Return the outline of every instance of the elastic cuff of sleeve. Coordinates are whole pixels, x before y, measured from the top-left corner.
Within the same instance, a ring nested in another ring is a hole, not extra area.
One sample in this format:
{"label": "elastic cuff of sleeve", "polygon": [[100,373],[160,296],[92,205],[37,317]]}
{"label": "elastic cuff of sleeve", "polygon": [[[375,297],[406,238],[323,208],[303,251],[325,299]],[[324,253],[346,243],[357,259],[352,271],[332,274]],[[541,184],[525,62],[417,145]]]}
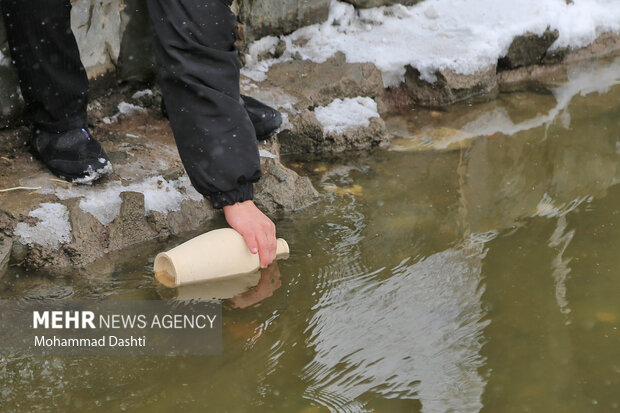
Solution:
{"label": "elastic cuff of sleeve", "polygon": [[253,200],[253,183],[245,183],[236,189],[228,192],[219,192],[210,194],[209,196],[212,206],[216,209],[220,209],[228,205],[232,205],[238,202],[242,202],[248,200]]}

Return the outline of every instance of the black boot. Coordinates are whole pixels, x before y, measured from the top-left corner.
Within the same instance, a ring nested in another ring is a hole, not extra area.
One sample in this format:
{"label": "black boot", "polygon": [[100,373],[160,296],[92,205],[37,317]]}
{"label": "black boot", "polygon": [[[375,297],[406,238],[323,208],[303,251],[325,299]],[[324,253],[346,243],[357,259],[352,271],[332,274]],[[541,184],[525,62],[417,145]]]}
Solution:
{"label": "black boot", "polygon": [[32,134],[31,149],[34,155],[40,159],[49,169],[53,173],[61,178],[75,183],[90,184],[100,178],[114,172],[108,157],[100,143],[94,139],[85,128],[74,129],[61,133],[53,133],[37,130]]}
{"label": "black boot", "polygon": [[257,137],[260,140],[268,139],[282,124],[282,117],[279,111],[251,97],[247,96],[241,95],[242,100],[245,108],[255,129]]}
{"label": "black boot", "polygon": [[[246,110],[255,129],[257,139],[262,140],[270,138],[273,134],[282,124],[282,117],[279,111],[249,96],[241,95],[241,99]],[[162,98],[161,107],[161,112],[164,117],[168,117],[167,111],[164,100]]]}

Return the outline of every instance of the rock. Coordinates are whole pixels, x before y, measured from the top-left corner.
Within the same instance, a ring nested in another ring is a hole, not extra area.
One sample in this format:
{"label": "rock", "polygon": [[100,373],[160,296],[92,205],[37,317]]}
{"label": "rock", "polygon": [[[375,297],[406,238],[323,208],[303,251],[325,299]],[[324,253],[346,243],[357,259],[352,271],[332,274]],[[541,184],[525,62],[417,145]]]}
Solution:
{"label": "rock", "polygon": [[0,209],[0,237],[4,235],[8,236],[13,234],[17,222],[13,215],[6,211]]}
{"label": "rock", "polygon": [[272,139],[262,142],[259,146],[262,154],[261,159],[261,167],[263,171],[263,175],[260,180],[255,186],[254,190],[256,202],[261,209],[267,213],[271,214],[283,212],[290,212],[301,209],[313,203],[317,200],[318,194],[308,178],[299,176],[298,174],[282,165],[280,161],[280,146],[277,139]]}
{"label": "rock", "polygon": [[125,191],[121,193],[120,196],[122,201],[119,215],[115,219],[110,225],[110,242],[108,247],[110,251],[121,249],[130,245],[136,244],[156,237],[157,233],[149,224],[145,216],[144,194],[136,192]]}
{"label": "rock", "polygon": [[372,63],[347,63],[344,53],[338,53],[322,63],[317,63],[307,60],[295,60],[279,63],[270,68],[268,79],[262,82],[259,93],[254,93],[257,97],[277,107],[285,108],[288,118],[278,136],[282,153],[338,152],[368,148],[386,142],[388,136],[382,121],[378,119],[367,128],[361,128],[338,135],[324,133],[323,127],[316,117],[313,111],[317,106],[327,106],[337,98],[369,97],[380,101],[385,92],[380,71]]}
{"label": "rock", "polygon": [[402,4],[408,6],[415,4],[423,0],[344,0],[344,1],[354,5],[355,7],[362,8],[369,8],[383,6],[387,6],[397,4]]}
{"label": "rock", "polygon": [[19,263],[23,262],[27,258],[28,252],[28,247],[20,242],[16,239],[13,239],[12,246],[11,255],[10,259],[14,262]]}
{"label": "rock", "polygon": [[589,60],[603,58],[610,58],[620,56],[620,34],[611,32],[601,34],[592,44],[591,44],[580,49],[568,51],[562,63],[573,63],[585,60]]}
{"label": "rock", "polygon": [[82,198],[73,198],[64,202],[69,211],[69,218],[72,230],[73,241],[63,249],[71,256],[73,263],[77,266],[84,265],[93,261],[101,256],[103,250],[108,246],[108,234],[105,227],[94,217],[90,214],[80,209],[79,204]]}
{"label": "rock", "polygon": [[442,106],[471,98],[476,96],[489,94],[494,95],[497,91],[496,67],[493,65],[473,74],[459,74],[449,70],[438,70],[435,72],[436,80],[430,83],[421,78],[421,73],[415,68],[409,65],[406,68],[405,81],[405,85],[414,103],[421,106]]}
{"label": "rock", "polygon": [[542,64],[547,65],[553,65],[562,63],[569,51],[570,51],[568,47],[561,48],[552,50],[547,50],[541,62]]}
{"label": "rock", "polygon": [[309,1],[287,0],[274,1],[256,0],[238,0],[238,18],[244,26],[244,41],[249,42],[267,35],[280,35],[290,33],[301,27],[325,21],[329,12],[330,0],[315,0]]}
{"label": "rock", "polygon": [[204,223],[207,220],[214,217],[216,213],[207,200],[203,199],[202,201],[187,200],[183,202],[179,211],[173,211],[168,214],[167,219],[167,229],[170,234],[174,235],[193,230]]}
{"label": "rock", "polygon": [[497,75],[498,88],[502,92],[508,92],[528,90],[538,90],[556,87],[568,80],[567,75],[566,66],[562,65],[533,65],[511,70],[500,71]]}
{"label": "rock", "polygon": [[290,118],[291,128],[283,131],[278,134],[278,139],[281,146],[280,149],[283,154],[297,153],[313,153],[323,140],[323,128],[313,112],[308,109],[298,114],[294,115]]}
{"label": "rock", "polygon": [[279,58],[283,55],[286,50],[286,43],[284,40],[280,40],[277,44],[275,48],[274,54],[274,58]]}
{"label": "rock", "polygon": [[354,129],[347,130],[342,134],[334,134],[328,133],[325,138],[325,142],[319,148],[318,152],[340,152],[352,150],[368,149],[372,147],[386,145],[389,140],[387,130],[384,121],[378,117],[370,118],[370,124],[366,127],[361,127]]}
{"label": "rock", "polygon": [[0,235],[0,277],[1,279],[7,269],[9,260],[11,256],[12,244],[12,240],[8,237]]}
{"label": "rock", "polygon": [[282,154],[304,153],[342,152],[348,150],[355,150],[364,149],[388,143],[389,137],[385,124],[382,119],[377,117],[371,118],[369,126],[347,130],[341,134],[331,133],[325,133],[321,124],[312,111],[307,110],[291,117],[292,128],[281,132],[278,136]]}
{"label": "rock", "polygon": [[294,60],[273,65],[269,71],[267,80],[261,83],[261,88],[279,88],[298,99],[294,106],[298,109],[305,109],[309,106],[326,106],[336,98],[340,98],[364,96],[376,98],[382,95],[384,91],[381,73],[372,63],[347,63],[345,55],[340,52],[322,63],[317,63],[307,60]]}
{"label": "rock", "polygon": [[120,16],[122,4],[119,0],[78,0],[73,2],[71,13],[71,26],[76,38],[80,52],[81,59],[90,79],[114,70],[119,58],[122,34],[121,16]]}
{"label": "rock", "polygon": [[294,211],[305,207],[315,202],[318,198],[318,193],[313,186],[307,177],[302,177],[293,171],[283,166],[277,159],[263,158],[262,162],[263,176],[257,185],[255,185],[255,200],[259,208],[265,213],[270,214]]}
{"label": "rock", "polygon": [[549,47],[556,41],[560,33],[556,30],[550,30],[548,27],[542,35],[537,35],[532,33],[528,33],[514,38],[505,57],[501,58],[498,63],[498,67],[501,69],[505,68],[512,69],[524,66],[532,65],[541,63]]}

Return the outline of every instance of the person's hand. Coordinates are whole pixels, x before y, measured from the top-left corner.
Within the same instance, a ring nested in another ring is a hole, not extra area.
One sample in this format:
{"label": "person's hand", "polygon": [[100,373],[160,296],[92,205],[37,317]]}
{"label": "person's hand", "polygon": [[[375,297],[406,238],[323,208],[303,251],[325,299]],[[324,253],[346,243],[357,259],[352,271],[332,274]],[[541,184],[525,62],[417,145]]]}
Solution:
{"label": "person's hand", "polygon": [[223,207],[226,220],[230,226],[242,235],[250,251],[254,254],[258,253],[261,267],[264,268],[273,262],[276,256],[276,228],[273,222],[256,207],[253,201],[249,200]]}

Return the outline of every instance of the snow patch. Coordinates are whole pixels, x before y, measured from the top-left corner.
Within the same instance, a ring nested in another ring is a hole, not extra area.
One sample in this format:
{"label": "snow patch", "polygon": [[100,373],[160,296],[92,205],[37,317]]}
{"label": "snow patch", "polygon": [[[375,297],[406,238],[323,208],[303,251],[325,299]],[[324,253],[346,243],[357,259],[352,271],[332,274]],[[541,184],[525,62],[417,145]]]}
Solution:
{"label": "snow patch", "polygon": [[322,125],[325,133],[330,133],[341,134],[347,130],[362,127],[368,127],[370,123],[370,118],[379,117],[376,103],[372,98],[366,97],[357,97],[355,98],[336,99],[331,103],[324,107],[319,107],[315,108],[314,112],[317,118]]}
{"label": "snow patch", "polygon": [[125,102],[120,102],[118,105],[119,115],[125,115],[129,116],[135,113],[145,113],[146,109],[140,106]]}
{"label": "snow patch", "polygon": [[269,151],[264,149],[260,149],[259,152],[259,156],[264,158],[277,159],[277,156]]}
{"label": "snow patch", "polygon": [[204,197],[194,189],[186,175],[176,180],[168,181],[160,176],[145,178],[142,182],[137,182],[124,186],[118,181],[110,182],[105,185],[86,188],[78,187],[60,188],[56,190],[55,195],[60,199],[83,197],[79,204],[80,209],[91,214],[105,226],[113,221],[120,212],[121,200],[120,196],[121,192],[130,191],[143,193],[145,198],[145,212],[156,211],[166,214],[170,212],[179,210],[183,201],[187,199],[199,201]]}
{"label": "snow patch", "polygon": [[69,212],[65,205],[58,203],[42,203],[40,207],[30,212],[28,216],[40,219],[35,225],[31,226],[24,222],[19,222],[15,228],[14,234],[19,237],[21,242],[31,246],[35,244],[57,248],[62,243],[67,243],[71,241],[71,226],[69,220]]}
{"label": "snow patch", "polygon": [[[460,74],[471,74],[496,63],[499,58],[505,55],[513,39],[528,32],[541,35],[548,27],[559,30],[560,36],[550,49],[584,47],[591,43],[600,35],[607,32],[620,32],[620,1],[608,0],[574,0],[570,5],[564,0],[469,0],[465,1],[443,0],[428,0],[410,7],[399,5],[357,10],[350,4],[332,0],[328,21],[324,23],[305,27],[279,39],[272,36],[261,39],[250,45],[243,74],[256,81],[264,80],[269,67],[275,63],[290,60],[297,54],[302,58],[322,63],[337,52],[343,52],[350,63],[372,62],[381,70],[385,87],[398,85],[404,78],[406,64],[420,70],[423,80],[435,81],[434,72],[438,69],[448,69]],[[283,56],[277,59],[260,60],[259,56],[273,49],[279,40],[284,40],[287,46]]]}
{"label": "snow patch", "polygon": [[138,100],[143,97],[148,96],[153,96],[153,93],[151,89],[146,89],[144,90],[139,91],[135,92],[132,96],[132,99]]}
{"label": "snow patch", "polygon": [[[260,56],[269,51],[273,52],[279,40],[276,36],[266,36],[250,44],[246,58],[246,67],[242,69],[242,73],[249,78],[256,81],[262,81],[266,79],[266,73],[271,65],[277,61],[277,59],[271,59],[261,60]],[[287,42],[287,49],[289,45],[289,42]]]}
{"label": "snow patch", "polygon": [[99,162],[105,163],[103,167],[96,170],[94,170],[90,164],[88,167],[86,175],[84,177],[78,178],[73,179],[72,182],[78,184],[92,185],[92,183],[101,178],[112,173],[113,169],[112,164],[104,158],[99,158]]}

